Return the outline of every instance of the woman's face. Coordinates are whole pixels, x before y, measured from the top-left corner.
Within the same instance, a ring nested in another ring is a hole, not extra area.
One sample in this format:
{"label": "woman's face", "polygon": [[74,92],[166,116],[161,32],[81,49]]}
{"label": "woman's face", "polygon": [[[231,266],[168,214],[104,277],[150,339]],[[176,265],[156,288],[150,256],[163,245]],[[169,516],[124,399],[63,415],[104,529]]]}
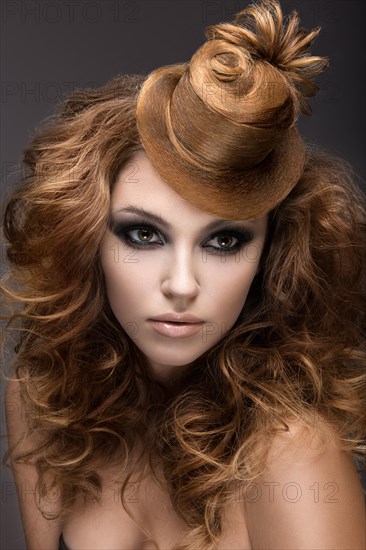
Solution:
{"label": "woman's face", "polygon": [[[257,272],[266,234],[268,215],[250,221],[228,222],[198,209],[178,195],[159,177],[144,152],[138,151],[130,163],[120,171],[111,196],[111,217],[113,226],[105,233],[101,248],[101,259],[110,306],[121,326],[146,357],[155,377],[167,383],[171,374],[196,359],[220,340],[235,323],[243,307],[253,279]],[[195,332],[189,333],[192,326],[170,325],[161,321],[152,322],[150,318],[170,314],[191,314],[203,322],[194,326]],[[172,334],[180,328],[182,334]],[[153,218],[159,216],[161,221]]]}

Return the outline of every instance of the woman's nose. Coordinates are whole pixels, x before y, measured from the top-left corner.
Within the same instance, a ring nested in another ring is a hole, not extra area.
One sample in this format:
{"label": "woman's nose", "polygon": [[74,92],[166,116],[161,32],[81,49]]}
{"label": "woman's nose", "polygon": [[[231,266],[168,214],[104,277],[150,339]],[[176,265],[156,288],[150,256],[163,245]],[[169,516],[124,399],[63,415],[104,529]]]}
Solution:
{"label": "woman's nose", "polygon": [[200,286],[198,278],[197,267],[196,263],[193,259],[191,254],[186,251],[182,251],[174,256],[163,271],[163,274],[161,287],[162,291],[171,294],[181,297],[193,298],[199,291]]}

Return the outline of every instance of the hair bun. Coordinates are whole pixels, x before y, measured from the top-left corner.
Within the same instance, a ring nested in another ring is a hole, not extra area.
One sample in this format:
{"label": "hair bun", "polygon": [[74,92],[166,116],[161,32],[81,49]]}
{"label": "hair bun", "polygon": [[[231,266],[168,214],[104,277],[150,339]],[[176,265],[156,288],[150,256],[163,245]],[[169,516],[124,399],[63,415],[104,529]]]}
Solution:
{"label": "hair bun", "polygon": [[[238,60],[238,51],[231,50],[232,54],[216,54],[211,50],[213,56],[211,67],[220,81],[231,81],[236,80],[243,74],[240,70],[240,61],[244,57],[249,65],[261,61],[269,63],[284,75],[295,92],[299,109],[305,114],[309,115],[312,111],[305,98],[315,95],[320,88],[311,80],[329,65],[329,58],[309,55],[309,48],[320,31],[320,26],[310,32],[302,28],[298,29],[299,21],[298,13],[294,10],[287,18],[283,16],[279,3],[275,0],[262,0],[259,5],[252,5],[237,13],[233,22],[207,26],[205,33],[209,41],[218,41],[218,50],[222,49],[224,43],[241,49]],[[236,53],[237,60],[232,57]]]}
{"label": "hair bun", "polygon": [[299,112],[311,114],[305,98],[314,94],[318,87],[310,80],[328,64],[325,58],[308,56],[308,48],[320,29],[309,32],[298,28],[298,15],[294,12],[284,26],[280,4],[274,0],[263,0],[237,13],[234,23],[223,23],[207,27],[206,32],[208,39],[194,54],[189,62],[158,68],[150,74],[140,90],[136,110],[137,125],[143,146],[150,160],[161,177],[179,194],[197,207],[222,217],[240,219],[263,215],[279,204],[296,184],[302,174],[306,160],[305,147],[296,127]]}

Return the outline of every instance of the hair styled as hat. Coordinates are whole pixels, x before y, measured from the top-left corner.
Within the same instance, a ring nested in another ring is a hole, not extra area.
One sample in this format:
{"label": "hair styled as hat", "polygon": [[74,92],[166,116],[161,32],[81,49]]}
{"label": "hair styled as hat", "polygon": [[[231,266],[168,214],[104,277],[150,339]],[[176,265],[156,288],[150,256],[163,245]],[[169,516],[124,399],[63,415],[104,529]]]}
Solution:
{"label": "hair styled as hat", "polygon": [[308,55],[309,46],[320,31],[319,27],[310,32],[298,27],[299,19],[295,10],[285,19],[277,0],[263,0],[237,13],[233,22],[208,26],[205,31],[208,40],[195,53],[189,62],[161,67],[149,74],[140,91],[137,102],[136,118],[142,144],[149,159],[160,176],[172,189],[199,209],[230,219],[249,219],[266,214],[280,203],[297,183],[303,171],[305,163],[305,147],[296,127],[299,113],[311,114],[311,109],[305,98],[316,94],[319,88],[311,79],[323,70],[328,64],[327,58]]}

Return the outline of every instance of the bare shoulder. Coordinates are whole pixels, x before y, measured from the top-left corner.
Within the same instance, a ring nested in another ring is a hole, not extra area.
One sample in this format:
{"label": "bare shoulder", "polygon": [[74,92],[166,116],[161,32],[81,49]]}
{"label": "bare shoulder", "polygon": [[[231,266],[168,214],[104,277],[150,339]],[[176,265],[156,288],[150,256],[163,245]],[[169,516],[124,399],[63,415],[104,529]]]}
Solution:
{"label": "bare shoulder", "polygon": [[5,411],[9,444],[13,444],[21,439],[27,428],[26,408],[22,402],[20,393],[21,387],[21,381],[16,378],[14,373],[13,373],[7,383],[5,389]]}
{"label": "bare shoulder", "polygon": [[287,421],[289,429],[287,432],[279,432],[273,439],[269,453],[267,466],[268,468],[279,467],[287,468],[290,464],[305,461],[307,464],[318,460],[325,456],[325,454],[334,452],[341,449],[340,442],[336,431],[330,424],[324,421],[321,417],[317,417],[312,430],[307,427],[305,423],[299,420],[293,420]]}
{"label": "bare shoulder", "polygon": [[320,419],[319,432],[310,432],[303,423],[296,421],[289,423],[289,432],[277,434],[272,443],[268,456],[265,470],[253,485],[253,489],[244,500],[245,511],[252,547],[258,549],[287,549],[291,548],[333,550],[365,550],[366,524],[364,495],[353,456],[341,450],[340,442],[334,429]]}
{"label": "bare shoulder", "polygon": [[[62,523],[61,519],[48,520],[43,517],[36,504],[35,497],[35,492],[38,475],[34,464],[17,463],[9,457],[15,484],[23,527],[28,550],[57,550],[59,537],[62,531]],[[7,434],[9,446],[19,443],[15,450],[15,455],[32,450],[38,446],[39,438],[36,439],[34,434],[29,434],[25,440],[23,436],[27,431],[27,412],[22,401],[20,391],[21,383],[13,374],[5,389],[5,405],[7,429]],[[59,510],[60,503],[58,495],[53,495],[52,502],[43,504],[43,509],[54,514]]]}

